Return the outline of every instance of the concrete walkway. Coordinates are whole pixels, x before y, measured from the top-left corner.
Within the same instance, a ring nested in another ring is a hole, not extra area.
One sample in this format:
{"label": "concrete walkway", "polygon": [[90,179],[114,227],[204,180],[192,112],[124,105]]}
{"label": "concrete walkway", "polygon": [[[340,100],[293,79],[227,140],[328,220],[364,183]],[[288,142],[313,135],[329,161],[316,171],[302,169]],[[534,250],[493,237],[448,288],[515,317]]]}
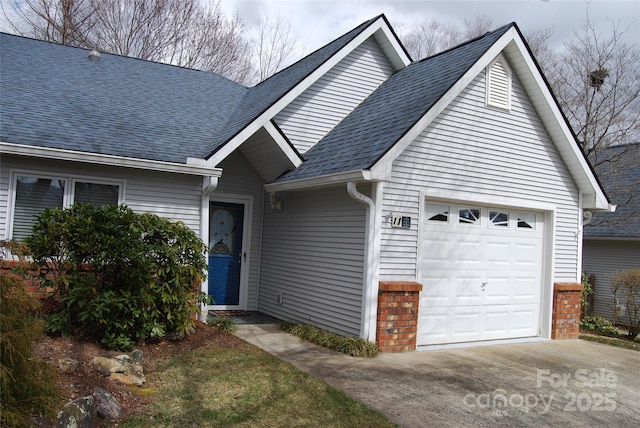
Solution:
{"label": "concrete walkway", "polygon": [[237,336],[313,375],[381,413],[402,427],[494,427],[498,426],[575,427],[640,427],[640,352],[577,340],[549,341],[520,344],[509,344],[395,354],[384,353],[374,359],[354,358],[310,344],[298,338],[282,332],[273,324],[239,325]]}

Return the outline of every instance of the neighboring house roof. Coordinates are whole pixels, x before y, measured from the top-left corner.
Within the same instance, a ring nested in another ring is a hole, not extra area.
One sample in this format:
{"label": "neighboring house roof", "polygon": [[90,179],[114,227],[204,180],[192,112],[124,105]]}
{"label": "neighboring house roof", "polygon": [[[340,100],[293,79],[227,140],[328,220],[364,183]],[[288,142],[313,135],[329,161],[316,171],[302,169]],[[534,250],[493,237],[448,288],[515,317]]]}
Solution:
{"label": "neighboring house roof", "polygon": [[49,43],[7,34],[0,34],[0,91],[2,99],[0,110],[0,141],[8,143],[178,163],[186,163],[188,157],[204,157],[218,131],[228,122],[230,115],[240,104],[248,89],[216,74],[102,53],[99,62],[89,61],[88,50]]}
{"label": "neighboring house roof", "polygon": [[595,169],[605,190],[610,197],[613,204],[618,205],[615,212],[595,212],[589,223],[584,226],[584,238],[629,238],[636,239],[640,238],[640,143],[609,147],[600,151]]}
{"label": "neighboring house roof", "polygon": [[276,182],[284,182],[356,170],[369,169],[416,124],[416,123],[479,59],[512,25],[512,23],[453,49],[412,64],[394,74],[366,99],[344,120],[305,154],[306,161],[298,168],[280,177]]}

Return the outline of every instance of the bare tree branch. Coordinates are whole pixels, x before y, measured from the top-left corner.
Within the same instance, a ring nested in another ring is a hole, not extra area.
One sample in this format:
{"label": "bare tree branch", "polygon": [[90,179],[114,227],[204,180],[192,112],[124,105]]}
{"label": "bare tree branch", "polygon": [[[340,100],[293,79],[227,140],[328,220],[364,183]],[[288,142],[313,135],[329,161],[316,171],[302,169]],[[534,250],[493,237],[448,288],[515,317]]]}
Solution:
{"label": "bare tree branch", "polygon": [[254,73],[251,62],[251,48],[243,33],[244,28],[238,17],[226,20],[217,1],[205,6],[198,0],[10,0],[17,19],[10,19],[12,26],[21,34],[41,39],[74,46],[97,49],[106,52],[215,72],[242,83],[249,83]]}

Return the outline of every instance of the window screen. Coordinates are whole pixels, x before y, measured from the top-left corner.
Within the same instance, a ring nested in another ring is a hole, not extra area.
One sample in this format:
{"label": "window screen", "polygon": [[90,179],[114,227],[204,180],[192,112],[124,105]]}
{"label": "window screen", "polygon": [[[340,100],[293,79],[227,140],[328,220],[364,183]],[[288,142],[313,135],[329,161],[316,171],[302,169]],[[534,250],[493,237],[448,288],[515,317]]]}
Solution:
{"label": "window screen", "polygon": [[19,240],[31,234],[31,230],[35,221],[35,217],[47,208],[62,208],[63,204],[66,181],[61,179],[38,178],[25,176],[18,176],[16,183],[16,193],[13,223],[13,238]]}
{"label": "window screen", "polygon": [[[70,178],[47,178],[24,175],[16,175],[15,196],[15,203],[13,209],[13,217],[12,238],[21,241],[31,234],[36,217],[47,208],[66,208],[71,202],[86,203],[96,207],[108,205],[117,205],[119,201],[119,194],[120,186],[116,184],[95,183],[79,181],[72,182]],[[65,200],[65,193],[70,193],[69,198]],[[68,188],[67,183],[72,183]]]}
{"label": "window screen", "polygon": [[87,203],[95,207],[99,207],[107,205],[117,205],[118,203],[119,186],[115,185],[107,184],[92,183],[76,181],[74,185],[74,202],[79,203]]}

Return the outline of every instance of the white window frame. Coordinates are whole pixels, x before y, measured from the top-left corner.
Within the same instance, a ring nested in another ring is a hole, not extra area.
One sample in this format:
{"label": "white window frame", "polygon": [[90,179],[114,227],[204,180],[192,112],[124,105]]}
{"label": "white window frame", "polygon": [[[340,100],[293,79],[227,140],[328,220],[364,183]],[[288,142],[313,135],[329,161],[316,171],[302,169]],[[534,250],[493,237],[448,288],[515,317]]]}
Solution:
{"label": "white window frame", "polygon": [[13,231],[17,181],[17,176],[24,176],[38,179],[42,178],[47,179],[64,181],[65,185],[63,197],[63,204],[62,208],[68,208],[73,204],[74,200],[75,183],[77,182],[118,186],[118,204],[122,204],[124,200],[126,180],[117,180],[105,178],[89,176],[58,174],[47,171],[27,170],[16,169],[10,171],[9,184],[9,203],[7,209],[7,222],[6,235],[5,239],[10,240],[13,238]]}

